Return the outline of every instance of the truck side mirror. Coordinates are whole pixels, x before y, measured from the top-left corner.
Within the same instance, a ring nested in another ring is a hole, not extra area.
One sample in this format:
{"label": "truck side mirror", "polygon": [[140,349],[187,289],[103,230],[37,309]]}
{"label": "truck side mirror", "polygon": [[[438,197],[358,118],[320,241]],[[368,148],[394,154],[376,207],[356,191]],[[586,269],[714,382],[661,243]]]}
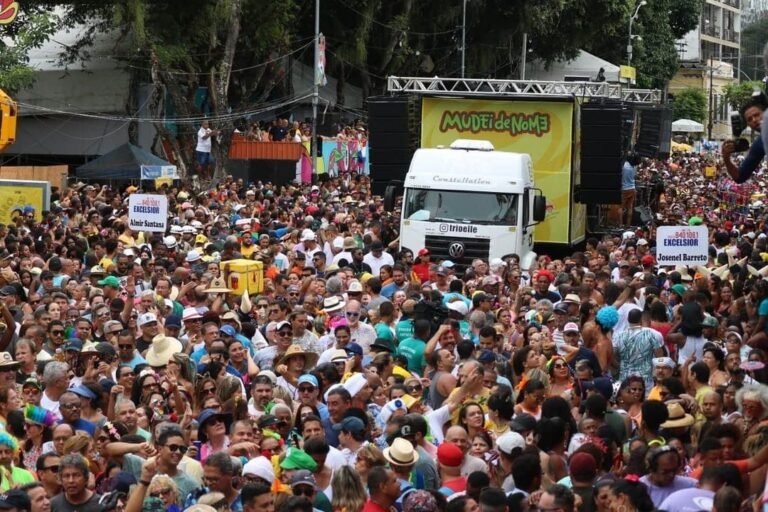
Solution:
{"label": "truck side mirror", "polygon": [[390,212],[394,211],[395,207],[397,192],[397,187],[394,185],[388,185],[385,190],[383,199],[384,207],[385,211]]}
{"label": "truck side mirror", "polygon": [[535,195],[533,203],[533,220],[536,222],[542,222],[545,220],[546,212],[546,200],[545,196],[539,195]]}

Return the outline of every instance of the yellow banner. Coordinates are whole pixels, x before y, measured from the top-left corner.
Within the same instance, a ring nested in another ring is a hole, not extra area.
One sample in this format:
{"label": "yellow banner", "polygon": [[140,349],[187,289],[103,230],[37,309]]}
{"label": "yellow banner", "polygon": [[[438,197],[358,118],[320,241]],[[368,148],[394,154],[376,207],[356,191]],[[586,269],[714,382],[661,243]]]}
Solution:
{"label": "yellow banner", "polygon": [[18,216],[23,216],[24,207],[32,207],[34,210],[34,218],[37,222],[42,221],[42,212],[45,207],[45,203],[46,189],[44,185],[39,187],[0,184],[0,223],[8,225],[13,223],[13,219]]}
{"label": "yellow banner", "polygon": [[[573,132],[573,104],[569,102],[515,101],[424,98],[422,108],[422,124],[421,147],[433,148],[439,145],[448,146],[457,139],[489,140],[497,151],[528,153],[532,159],[535,175],[535,186],[542,190],[547,199],[547,219],[536,227],[536,242],[569,243],[569,221],[572,211],[571,192],[572,186],[571,167]],[[577,235],[572,233],[572,240]]]}

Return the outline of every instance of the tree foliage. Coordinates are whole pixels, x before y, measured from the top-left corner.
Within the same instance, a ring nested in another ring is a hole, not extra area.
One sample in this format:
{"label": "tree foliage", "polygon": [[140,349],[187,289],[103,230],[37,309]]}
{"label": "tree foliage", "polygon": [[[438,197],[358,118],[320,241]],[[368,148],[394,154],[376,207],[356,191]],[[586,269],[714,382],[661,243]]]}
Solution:
{"label": "tree foliage", "polygon": [[20,14],[12,24],[8,27],[8,31],[13,40],[13,44],[6,44],[0,41],[0,88],[12,95],[22,89],[29,87],[34,83],[36,75],[34,70],[29,65],[29,52],[43,45],[55,32],[58,26],[58,17],[51,12],[44,10],[32,9]]}
{"label": "tree foliage", "polygon": [[758,81],[750,81],[746,82],[728,84],[724,89],[724,95],[726,100],[733,110],[740,110],[743,105],[750,99],[755,91],[762,91],[762,83]]}
{"label": "tree foliage", "polygon": [[673,105],[673,115],[675,120],[682,119],[688,119],[703,123],[706,117],[707,109],[707,97],[704,91],[698,88],[691,88],[681,90],[675,94]]}

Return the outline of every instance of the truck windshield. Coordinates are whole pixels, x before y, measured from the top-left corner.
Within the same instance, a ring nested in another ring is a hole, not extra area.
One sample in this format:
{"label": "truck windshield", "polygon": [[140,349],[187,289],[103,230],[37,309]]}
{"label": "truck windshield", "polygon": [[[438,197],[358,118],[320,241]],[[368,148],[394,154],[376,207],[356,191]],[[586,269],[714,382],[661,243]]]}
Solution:
{"label": "truck windshield", "polygon": [[485,193],[468,191],[459,191],[416,189],[407,189],[404,208],[404,215],[406,219],[418,221],[443,222],[454,222],[480,224],[516,225],[518,212],[518,194]]}

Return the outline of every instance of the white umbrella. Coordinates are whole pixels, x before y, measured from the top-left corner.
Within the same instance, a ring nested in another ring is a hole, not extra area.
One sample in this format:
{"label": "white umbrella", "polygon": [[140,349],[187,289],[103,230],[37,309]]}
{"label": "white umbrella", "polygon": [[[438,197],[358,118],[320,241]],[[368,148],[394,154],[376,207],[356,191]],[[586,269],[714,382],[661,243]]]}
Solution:
{"label": "white umbrella", "polygon": [[673,122],[672,125],[672,132],[703,132],[704,128],[703,124],[697,122],[689,119],[680,119]]}

